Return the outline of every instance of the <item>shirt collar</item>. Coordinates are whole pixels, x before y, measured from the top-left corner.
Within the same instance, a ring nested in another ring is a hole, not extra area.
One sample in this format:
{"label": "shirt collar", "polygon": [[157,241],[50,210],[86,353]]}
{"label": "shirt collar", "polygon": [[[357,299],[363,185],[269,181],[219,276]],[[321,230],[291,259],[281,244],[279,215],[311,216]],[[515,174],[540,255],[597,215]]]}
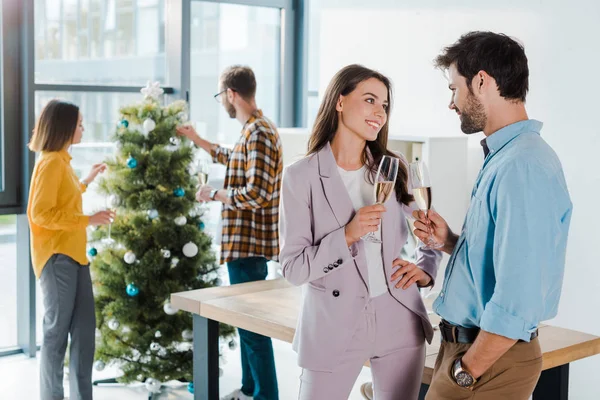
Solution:
{"label": "shirt collar", "polygon": [[72,160],[72,158],[69,152],[65,149],[64,150],[56,151],[42,151],[39,155],[46,157],[52,156],[53,157],[58,157],[68,163]]}
{"label": "shirt collar", "polygon": [[481,141],[485,157],[490,153],[494,153],[498,151],[513,139],[525,132],[536,132],[539,136],[543,123],[536,120],[531,119],[517,122],[502,128]]}
{"label": "shirt collar", "polygon": [[254,111],[244,125],[244,127],[249,124],[253,122],[256,119],[263,117],[263,113],[261,109],[258,109]]}
{"label": "shirt collar", "polygon": [[64,160],[67,162],[70,162],[72,159],[72,157],[69,152],[65,149],[58,152],[59,156]]}

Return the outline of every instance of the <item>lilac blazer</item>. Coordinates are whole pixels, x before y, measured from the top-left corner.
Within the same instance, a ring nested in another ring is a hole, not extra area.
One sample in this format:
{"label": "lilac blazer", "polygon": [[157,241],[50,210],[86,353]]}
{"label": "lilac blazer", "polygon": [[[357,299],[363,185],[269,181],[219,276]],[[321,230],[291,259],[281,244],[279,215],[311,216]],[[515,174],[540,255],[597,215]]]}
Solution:
{"label": "lilac blazer", "polygon": [[[362,240],[348,247],[345,239],[344,227],[353,217],[355,213],[350,197],[339,174],[331,148],[328,143],[322,150],[287,167],[284,173],[280,209],[280,260],[284,277],[294,285],[303,285],[303,302],[293,343],[294,350],[298,352],[299,367],[320,371],[331,371],[347,348],[354,333],[362,311],[369,299],[368,286],[368,272]],[[396,289],[390,280],[393,260],[399,257],[408,235],[406,219],[415,208],[404,206],[393,196],[385,205],[387,210],[382,219],[383,262],[390,292],[401,303],[420,317],[427,342],[431,343],[433,331],[417,286],[413,284],[408,290]],[[417,251],[417,265],[435,279],[442,253],[420,247]]]}

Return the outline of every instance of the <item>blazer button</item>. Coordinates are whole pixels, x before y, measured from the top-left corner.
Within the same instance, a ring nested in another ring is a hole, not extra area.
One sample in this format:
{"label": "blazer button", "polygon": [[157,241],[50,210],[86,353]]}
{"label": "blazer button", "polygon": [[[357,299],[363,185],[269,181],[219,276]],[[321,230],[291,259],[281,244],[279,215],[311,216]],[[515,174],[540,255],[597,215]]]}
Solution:
{"label": "blazer button", "polygon": [[332,292],[332,293],[334,297],[339,297],[340,294],[339,289],[338,291],[337,289]]}
{"label": "blazer button", "polygon": [[334,263],[333,266],[335,268],[336,268],[341,264],[335,263]]}
{"label": "blazer button", "polygon": [[343,260],[342,259],[338,259],[337,262],[337,264],[342,264]]}
{"label": "blazer button", "polygon": [[323,270],[324,273],[328,273],[329,271],[328,267],[324,267]]}
{"label": "blazer button", "polygon": [[329,264],[327,268],[330,270],[331,270],[335,267],[334,266],[333,264]]}

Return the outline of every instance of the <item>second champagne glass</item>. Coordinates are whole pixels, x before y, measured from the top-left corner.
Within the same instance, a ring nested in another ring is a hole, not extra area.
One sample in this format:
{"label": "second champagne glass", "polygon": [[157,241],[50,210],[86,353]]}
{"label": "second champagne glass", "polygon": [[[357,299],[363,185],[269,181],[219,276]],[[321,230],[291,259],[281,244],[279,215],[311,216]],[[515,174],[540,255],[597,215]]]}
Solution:
{"label": "second champagne glass", "polygon": [[[115,213],[116,213],[118,205],[119,205],[119,200],[118,196],[112,194],[106,197],[106,206],[107,210],[111,211]],[[108,244],[112,244],[116,241],[115,240],[111,238],[112,219],[111,222],[108,227],[108,237],[104,239],[103,238],[103,243]]]}
{"label": "second champagne glass", "polygon": [[[419,209],[424,212],[428,225],[432,225],[427,214],[431,208],[432,201],[431,184],[428,170],[425,164],[421,161],[417,161],[409,164],[409,179],[411,183],[411,187],[415,201]],[[430,235],[424,243],[428,248],[437,249],[442,247],[444,243],[438,243],[430,232]]]}
{"label": "second champagne glass", "polygon": [[208,184],[209,172],[210,167],[209,163],[205,160],[200,160],[197,164],[197,172],[200,185],[201,186]]}
{"label": "second champagne glass", "polygon": [[[398,158],[387,156],[383,156],[380,162],[374,184],[374,204],[384,204],[392,195],[394,193],[395,183],[397,177],[399,162]],[[363,240],[375,243],[382,243],[380,238],[380,228],[379,226],[377,232],[370,232],[363,236],[362,237]]]}

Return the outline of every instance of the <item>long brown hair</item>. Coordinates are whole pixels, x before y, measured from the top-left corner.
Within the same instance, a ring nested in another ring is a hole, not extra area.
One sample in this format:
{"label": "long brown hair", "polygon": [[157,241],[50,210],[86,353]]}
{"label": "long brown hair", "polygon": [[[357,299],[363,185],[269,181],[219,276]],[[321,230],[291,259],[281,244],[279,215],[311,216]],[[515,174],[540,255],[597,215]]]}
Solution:
{"label": "long brown hair", "polygon": [[[383,155],[394,157],[398,156],[387,149],[389,122],[389,116],[392,104],[392,86],[390,80],[385,76],[378,72],[357,64],[353,64],[340,69],[332,79],[327,88],[316,118],[308,145],[308,155],[314,154],[320,151],[327,143],[332,141],[338,128],[338,113],[336,109],[336,105],[340,95],[345,96],[355,90],[358,84],[373,77],[380,81],[387,87],[389,104],[387,112],[388,117],[386,122],[381,129],[375,141],[367,141],[360,161],[368,168],[370,181],[374,183],[374,178]],[[403,162],[400,162],[395,187],[396,197],[399,202],[407,205],[415,199],[409,193],[407,188],[408,174],[407,169]],[[369,150],[371,155],[369,158]]]}
{"label": "long brown hair", "polygon": [[49,152],[56,151],[60,151],[66,148],[73,140],[79,119],[79,107],[69,102],[53,99],[44,107],[38,119],[30,142],[28,146],[30,150],[36,152],[45,151]]}

